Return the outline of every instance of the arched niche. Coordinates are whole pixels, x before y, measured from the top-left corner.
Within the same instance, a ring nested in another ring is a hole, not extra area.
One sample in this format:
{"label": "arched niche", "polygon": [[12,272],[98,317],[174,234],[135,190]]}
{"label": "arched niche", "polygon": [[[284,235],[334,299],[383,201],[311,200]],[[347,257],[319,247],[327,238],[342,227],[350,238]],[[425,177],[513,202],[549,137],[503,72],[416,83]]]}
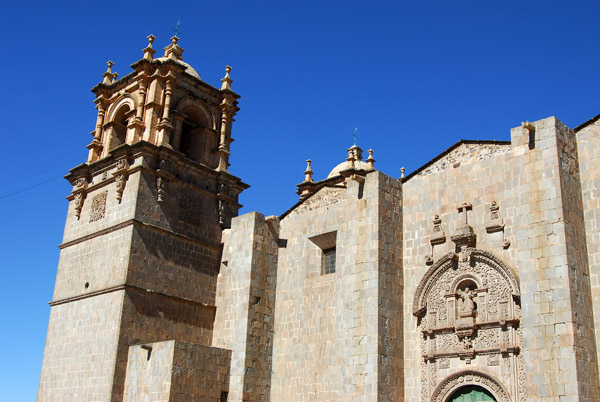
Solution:
{"label": "arched niche", "polygon": [[430,297],[432,292],[443,293],[443,295],[456,294],[460,284],[468,280],[476,284],[479,289],[486,289],[494,293],[494,296],[505,297],[509,293],[516,302],[520,299],[520,291],[518,279],[514,272],[508,265],[491,253],[475,248],[469,250],[469,260],[465,263],[461,263],[456,253],[448,253],[438,260],[424,275],[417,288],[413,301],[413,314],[418,317],[422,317],[426,314]]}

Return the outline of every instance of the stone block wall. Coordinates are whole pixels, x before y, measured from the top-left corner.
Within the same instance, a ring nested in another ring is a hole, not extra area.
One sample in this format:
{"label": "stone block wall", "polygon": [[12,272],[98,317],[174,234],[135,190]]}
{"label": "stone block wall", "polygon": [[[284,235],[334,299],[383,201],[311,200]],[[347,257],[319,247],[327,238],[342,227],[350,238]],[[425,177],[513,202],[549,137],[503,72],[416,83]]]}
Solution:
{"label": "stone block wall", "polygon": [[98,401],[110,401],[114,378],[123,303],[123,291],[117,291],[53,306],[51,311],[37,400],[41,402]]}
{"label": "stone block wall", "polygon": [[[403,253],[404,304],[403,313],[404,337],[404,384],[405,400],[414,402],[428,400],[435,389],[453,374],[479,368],[487,373],[495,371],[494,375],[502,379],[501,370],[507,370],[507,366],[488,366],[487,356],[480,356],[469,362],[464,359],[452,359],[448,367],[439,362],[425,366],[423,362],[422,335],[415,316],[413,303],[417,288],[428,269],[445,255],[456,251],[456,244],[450,239],[464,223],[464,213],[459,213],[458,208],[464,203],[471,203],[472,209],[467,212],[468,223],[475,231],[477,248],[487,250],[516,269],[515,246],[504,247],[506,239],[514,243],[516,235],[513,224],[515,212],[513,195],[516,180],[512,177],[511,164],[512,155],[510,145],[499,143],[473,142],[460,145],[441,158],[405,180],[402,187],[403,233]],[[495,200],[499,208],[499,218],[504,226],[503,230],[490,233],[485,229],[493,223],[490,208]],[[438,231],[434,222],[436,214],[439,218]],[[443,345],[440,341],[439,352],[443,351]],[[428,382],[424,377],[433,379]]]}
{"label": "stone block wall", "polygon": [[519,183],[515,193],[518,216],[516,223],[518,234],[516,245],[522,293],[524,350],[527,396],[530,400],[553,401],[560,395],[562,401],[598,401],[598,381],[589,273],[586,248],[577,151],[574,133],[555,118],[551,117],[534,123],[535,131],[516,128],[511,131],[514,158],[513,171]]}
{"label": "stone block wall", "polygon": [[600,120],[597,118],[589,123],[576,133],[580,173],[584,219],[586,234],[588,258],[594,315],[596,343],[596,349],[598,356],[597,360],[600,361]]}
{"label": "stone block wall", "polygon": [[377,401],[402,401],[404,397],[403,389],[404,383],[404,366],[403,362],[404,346],[404,324],[402,320],[402,314],[404,294],[403,288],[402,253],[402,193],[401,184],[396,180],[378,172],[379,198],[378,259],[378,283],[379,293],[378,298],[379,312],[378,335],[378,384]]}
{"label": "stone block wall", "polygon": [[217,289],[217,308],[213,336],[213,346],[232,350],[229,401],[270,401],[274,314],[277,267],[278,239],[278,220],[272,217],[265,219],[264,215],[254,212],[233,219],[231,229],[226,230],[224,236],[224,249]]}
{"label": "stone block wall", "polygon": [[226,400],[229,384],[229,369],[231,352],[223,349],[177,341],[167,341],[133,346],[129,348],[124,396],[123,401],[128,402],[150,401],[155,402],[199,402],[212,401],[216,402]]}
{"label": "stone block wall", "polygon": [[[400,328],[400,323],[391,310],[397,307],[401,291],[392,287],[399,281],[399,233],[401,229],[399,211],[393,205],[399,196],[399,185],[379,172],[372,172],[364,178],[348,179],[345,186],[339,184],[323,188],[290,211],[281,219],[275,314],[275,336],[273,350],[272,400],[343,400],[366,401],[395,399],[401,397],[400,377],[391,378],[401,370],[401,337],[394,338]],[[336,261],[336,273],[325,274],[323,268],[324,250],[335,247]],[[380,219],[380,212],[385,213],[389,220]],[[382,238],[382,232],[392,235],[387,239]]]}
{"label": "stone block wall", "polygon": [[[117,326],[114,333],[107,332],[112,338],[114,351],[102,354],[107,366],[112,358],[112,368],[102,370],[112,380],[104,400],[122,401],[128,348],[137,343],[175,340],[210,345],[212,330],[217,277],[221,252],[219,215],[216,191],[227,197],[237,200],[235,179],[224,174],[221,181],[229,183],[217,191],[216,173],[197,166],[186,170],[179,178],[191,181],[186,183],[171,176],[162,201],[158,202],[157,167],[165,169],[168,164],[162,161],[170,158],[172,168],[177,168],[178,156],[167,150],[165,156],[149,144],[138,143],[133,146],[116,149],[114,155],[89,166],[85,165],[75,169],[73,175],[81,175],[85,180],[75,180],[74,191],[86,193],[81,205],[75,195],[69,196],[70,202],[52,306],[60,311],[69,311],[60,315],[52,313],[49,325],[49,340],[75,332],[86,342],[88,349],[105,350],[104,338],[90,331],[95,331],[95,326],[81,324],[81,320],[61,320],[62,315],[73,315],[82,309],[97,320],[98,325],[109,322]],[[63,348],[49,348],[44,361],[38,400],[49,400],[48,386],[43,384],[59,374],[64,376],[62,388],[77,390],[80,400],[95,400],[96,387],[92,372],[82,371],[67,362],[73,355],[85,359],[90,353],[80,349],[70,350]],[[105,294],[120,298],[120,309],[114,309],[95,300],[104,300]],[[94,305],[94,311],[82,306]]]}

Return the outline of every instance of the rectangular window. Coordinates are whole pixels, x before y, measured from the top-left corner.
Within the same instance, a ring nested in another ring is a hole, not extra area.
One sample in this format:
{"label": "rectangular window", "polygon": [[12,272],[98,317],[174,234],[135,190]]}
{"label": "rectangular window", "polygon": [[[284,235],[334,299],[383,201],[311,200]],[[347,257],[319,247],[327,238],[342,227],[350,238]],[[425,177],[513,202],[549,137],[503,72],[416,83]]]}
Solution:
{"label": "rectangular window", "polygon": [[328,274],[335,273],[336,269],[336,251],[335,247],[325,250],[323,250],[323,274]]}

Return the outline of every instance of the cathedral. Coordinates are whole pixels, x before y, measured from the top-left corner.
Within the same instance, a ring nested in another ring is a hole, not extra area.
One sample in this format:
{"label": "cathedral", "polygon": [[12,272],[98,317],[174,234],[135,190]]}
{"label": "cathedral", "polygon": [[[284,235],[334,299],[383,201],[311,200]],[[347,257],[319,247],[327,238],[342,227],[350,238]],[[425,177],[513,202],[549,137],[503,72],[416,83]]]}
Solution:
{"label": "cathedral", "polygon": [[258,401],[554,402],[599,401],[600,297],[600,115],[571,130],[553,116],[512,128],[510,141],[462,140],[413,172],[396,179],[376,170],[373,152],[354,145],[325,179],[314,181],[310,160],[298,187],[299,201],[279,217],[253,212],[238,216],[238,196],[250,186],[228,172],[232,129],[240,95],[233,91],[229,66],[219,88],[204,82],[194,68],[185,62],[176,36],[158,58],[151,34],[142,58],[131,65],[132,72],[119,79],[109,67],[93,90],[98,113],[87,160],[65,176],[72,185],[53,298],[37,400],[124,402]]}

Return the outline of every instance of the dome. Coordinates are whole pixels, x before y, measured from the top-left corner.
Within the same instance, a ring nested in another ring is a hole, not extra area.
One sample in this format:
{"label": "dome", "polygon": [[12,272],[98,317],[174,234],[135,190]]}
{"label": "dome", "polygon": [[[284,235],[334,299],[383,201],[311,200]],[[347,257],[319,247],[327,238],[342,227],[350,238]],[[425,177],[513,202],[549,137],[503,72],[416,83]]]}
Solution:
{"label": "dome", "polygon": [[185,67],[185,72],[191,75],[200,80],[201,80],[201,77],[193,67],[187,63],[181,60],[179,60],[167,57],[161,57],[155,60],[157,60],[163,62],[169,60],[171,60]]}
{"label": "dome", "polygon": [[[348,168],[348,165],[346,161],[339,164],[331,171],[327,177],[328,178],[329,178],[340,175],[340,172]],[[362,170],[368,170],[368,164],[362,161],[354,161],[355,169]]]}

